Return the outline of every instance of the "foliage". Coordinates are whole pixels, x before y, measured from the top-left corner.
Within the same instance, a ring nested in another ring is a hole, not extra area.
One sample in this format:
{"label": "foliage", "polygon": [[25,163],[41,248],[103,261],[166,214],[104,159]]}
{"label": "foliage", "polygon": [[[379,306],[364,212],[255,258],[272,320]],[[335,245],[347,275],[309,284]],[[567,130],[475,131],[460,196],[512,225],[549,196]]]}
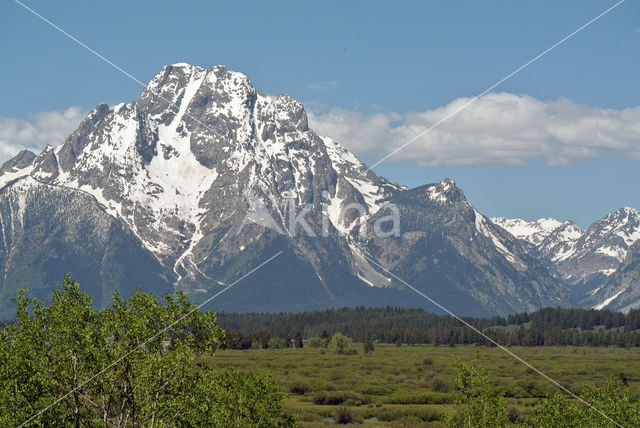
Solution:
{"label": "foliage", "polygon": [[233,370],[228,370],[221,372],[206,372],[207,381],[198,383],[198,389],[191,395],[193,399],[191,403],[198,410],[192,415],[178,419],[176,426],[191,426],[195,425],[217,427],[242,427],[255,426],[271,428],[295,426],[295,418],[284,409],[285,397],[280,391],[278,385],[271,376],[262,377],[255,374],[246,374]]}
{"label": "foliage", "polygon": [[[624,426],[640,426],[640,403],[632,399],[628,386],[617,382],[612,376],[602,388],[596,384],[582,390],[581,401],[558,392],[549,395],[537,405],[524,421],[523,426],[548,428],[561,427],[575,428],[587,426],[609,427]],[[520,418],[516,409],[512,408],[508,413],[505,409],[504,399],[497,391],[490,376],[486,370],[477,366],[478,353],[470,363],[459,362],[456,386],[463,396],[457,401],[454,414],[446,417],[446,425],[452,427],[478,426],[504,427],[516,422]]]}
{"label": "foliage", "polygon": [[338,424],[349,424],[354,422],[354,417],[352,413],[348,407],[342,406],[335,410],[332,415],[334,422]]}
{"label": "foliage", "polygon": [[560,393],[551,395],[535,408],[531,415],[525,420],[525,425],[533,427],[554,427],[558,426],[569,427],[598,426],[602,427],[631,426],[640,426],[640,403],[631,400],[630,392],[627,386],[619,384],[611,377],[602,388],[594,384],[591,388],[586,388],[582,393],[582,398],[589,406]]}
{"label": "foliage", "polygon": [[287,342],[286,339],[276,336],[269,338],[268,344],[268,348],[271,349],[281,349],[289,347]]}
{"label": "foliage", "polygon": [[287,426],[293,423],[284,411],[284,399],[273,379],[241,374],[234,371],[213,372],[203,369],[194,369],[193,362],[198,356],[209,355],[224,346],[224,332],[217,327],[215,313],[200,312],[181,293],[174,297],[167,295],[162,304],[152,295],[136,290],[128,300],[114,294],[111,306],[101,311],[93,309],[91,296],[80,291],[79,285],[66,275],[61,286],[53,291],[52,303],[46,306],[41,299],[28,298],[24,289],[14,301],[17,305],[16,321],[0,331],[0,426],[16,426],[28,420],[28,426],[103,426],[224,426],[230,423],[247,426],[259,419],[266,426]]}
{"label": "foliage", "polygon": [[316,394],[313,398],[314,404],[321,405],[341,405],[343,404],[355,406],[359,406],[370,402],[370,398],[366,396],[350,391],[323,391]]}
{"label": "foliage", "polygon": [[372,340],[367,340],[363,345],[363,350],[365,354],[373,354],[375,348]]}
{"label": "foliage", "polygon": [[301,382],[295,382],[290,386],[289,390],[292,394],[303,395],[312,390],[312,389],[307,383]]}
{"label": "foliage", "polygon": [[352,343],[351,339],[339,332],[337,332],[332,336],[330,341],[328,347],[335,352],[341,354],[345,352],[345,349],[350,347]]}
{"label": "foliage", "polygon": [[308,343],[309,347],[314,348],[326,348],[328,345],[328,340],[318,337],[313,337],[309,338]]}
{"label": "foliage", "polygon": [[457,364],[458,372],[456,387],[463,397],[456,401],[455,413],[446,419],[446,425],[452,427],[479,426],[503,427],[508,425],[509,421],[503,398],[496,392],[491,379],[486,369],[478,367],[477,363],[478,353],[469,364],[460,360]]}

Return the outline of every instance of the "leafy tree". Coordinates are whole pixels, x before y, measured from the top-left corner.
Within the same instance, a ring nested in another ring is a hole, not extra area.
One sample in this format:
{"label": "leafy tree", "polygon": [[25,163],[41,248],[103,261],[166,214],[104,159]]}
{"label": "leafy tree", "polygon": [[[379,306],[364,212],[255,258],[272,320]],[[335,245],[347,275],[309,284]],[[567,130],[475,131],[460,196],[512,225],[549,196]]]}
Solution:
{"label": "leafy tree", "polygon": [[268,344],[268,348],[271,349],[280,349],[287,348],[288,346],[286,339],[277,336],[273,336],[269,339]]}
{"label": "leafy tree", "polygon": [[205,372],[206,381],[197,384],[197,389],[191,396],[191,404],[196,410],[190,414],[186,414],[176,421],[176,426],[238,427],[248,427],[252,426],[271,428],[296,426],[295,418],[285,410],[285,395],[281,393],[279,387],[270,375],[263,377],[253,374],[244,374],[232,369],[218,373],[212,372]]}
{"label": "leafy tree", "polygon": [[[79,285],[65,275],[61,288],[53,290],[52,304],[45,305],[42,299],[26,298],[26,290],[21,290],[17,299],[16,322],[0,330],[0,426],[17,426],[27,421],[27,426],[186,426],[249,426],[259,419],[263,426],[290,426],[293,422],[284,411],[284,399],[273,380],[229,372],[215,373],[203,368],[194,367],[195,358],[213,353],[225,343],[224,333],[216,324],[215,313],[201,312],[180,293],[176,297],[166,296],[162,305],[153,295],[137,290],[128,300],[114,294],[111,306],[101,311],[93,309],[91,296],[80,291]],[[227,411],[230,406],[236,411],[231,417]]]}
{"label": "leafy tree", "polygon": [[600,427],[633,426],[640,426],[640,403],[632,400],[629,387],[618,383],[611,377],[602,388],[596,385],[583,391],[582,398],[592,406],[587,406],[562,394],[558,393],[546,398],[542,403],[538,405],[525,421],[526,426],[545,427],[555,427],[559,426],[568,427],[596,426]]}
{"label": "leafy tree", "polygon": [[446,418],[446,425],[450,427],[508,427],[509,421],[503,398],[495,389],[491,378],[486,370],[477,366],[478,355],[477,350],[473,360],[469,364],[462,361],[457,362],[458,372],[456,386],[463,396],[456,401],[455,413]]}
{"label": "leafy tree", "polygon": [[568,428],[577,428],[583,426],[580,413],[581,411],[574,401],[567,399],[561,392],[557,392],[544,399],[541,403],[535,407],[534,411],[529,415],[525,421],[525,426],[545,428],[552,428],[560,426]]}
{"label": "leafy tree", "polygon": [[351,339],[339,332],[336,332],[331,338],[329,344],[329,348],[330,348],[337,353],[344,353],[345,349],[351,346]]}

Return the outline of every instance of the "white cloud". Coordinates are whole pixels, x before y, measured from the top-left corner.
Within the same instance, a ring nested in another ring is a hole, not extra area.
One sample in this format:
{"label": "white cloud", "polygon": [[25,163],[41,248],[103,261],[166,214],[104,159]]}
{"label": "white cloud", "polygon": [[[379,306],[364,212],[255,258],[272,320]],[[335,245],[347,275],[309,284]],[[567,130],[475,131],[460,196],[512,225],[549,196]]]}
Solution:
{"label": "white cloud", "polygon": [[29,120],[0,117],[0,163],[5,161],[17,154],[20,150],[29,149],[37,153],[48,144],[58,145],[74,131],[86,114],[78,107],[70,107],[63,111],[54,111],[35,113]]}
{"label": "white cloud", "polygon": [[[533,160],[540,160],[552,165],[571,164],[586,159],[609,155],[640,160],[640,106],[623,110],[601,109],[577,104],[565,99],[554,101],[541,101],[529,96],[506,93],[490,93],[461,111],[394,155],[386,161],[411,161],[423,166],[519,166]],[[470,98],[459,98],[442,107],[422,112],[411,112],[403,115],[378,113],[367,115],[360,112],[334,108],[322,114],[309,113],[310,126],[320,134],[331,136],[358,155],[371,159],[380,158],[398,148],[468,102]]]}

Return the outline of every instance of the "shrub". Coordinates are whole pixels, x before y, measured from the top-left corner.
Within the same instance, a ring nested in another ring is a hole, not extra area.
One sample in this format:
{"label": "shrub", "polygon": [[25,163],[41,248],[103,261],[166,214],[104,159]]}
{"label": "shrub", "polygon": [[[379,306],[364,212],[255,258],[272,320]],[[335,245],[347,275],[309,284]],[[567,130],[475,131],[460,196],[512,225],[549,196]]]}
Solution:
{"label": "shrub", "polygon": [[304,412],[299,415],[299,420],[303,422],[313,422],[317,421],[322,418],[318,415],[314,413],[308,412]]}
{"label": "shrub", "polygon": [[336,391],[330,392],[323,391],[315,394],[313,399],[313,403],[317,405],[338,405],[342,404],[347,400],[343,392]]}
{"label": "shrub", "polygon": [[525,398],[530,397],[530,394],[526,391],[520,386],[516,384],[511,384],[501,389],[501,391],[505,397],[518,398]]}
{"label": "shrub", "polygon": [[371,395],[387,395],[392,393],[393,389],[387,386],[365,386],[357,390],[361,393]]}
{"label": "shrub", "polygon": [[520,413],[517,408],[513,407],[511,407],[508,411],[508,415],[507,415],[510,422],[514,424],[519,422],[521,421],[520,414]]}
{"label": "shrub", "polygon": [[323,391],[316,394],[313,399],[313,403],[317,405],[341,405],[343,404],[357,406],[370,403],[371,402],[370,398],[353,392],[335,391]]}
{"label": "shrub", "polygon": [[354,422],[354,417],[350,409],[347,407],[342,406],[335,410],[332,415],[334,422],[338,424],[348,424]]}
{"label": "shrub", "polygon": [[363,345],[363,350],[365,354],[372,354],[374,350],[374,345],[373,341],[369,340],[367,340]]}
{"label": "shrub", "polygon": [[277,336],[275,336],[268,339],[268,348],[271,349],[281,349],[286,348],[289,346],[284,338]]}
{"label": "shrub", "polygon": [[439,377],[434,377],[431,381],[431,387],[434,391],[439,392],[449,392],[452,390],[452,386],[450,383],[443,379]]}
{"label": "shrub", "polygon": [[336,332],[331,338],[329,344],[329,348],[335,352],[340,354],[344,353],[345,349],[350,347],[352,342],[350,338],[346,336],[339,332]]}
{"label": "shrub", "polygon": [[307,384],[302,382],[295,382],[290,386],[289,390],[291,393],[299,395],[303,395],[311,391],[312,388]]}
{"label": "shrub", "polygon": [[307,343],[309,347],[314,348],[326,348],[328,344],[328,342],[326,339],[318,337],[312,337],[308,339]]}

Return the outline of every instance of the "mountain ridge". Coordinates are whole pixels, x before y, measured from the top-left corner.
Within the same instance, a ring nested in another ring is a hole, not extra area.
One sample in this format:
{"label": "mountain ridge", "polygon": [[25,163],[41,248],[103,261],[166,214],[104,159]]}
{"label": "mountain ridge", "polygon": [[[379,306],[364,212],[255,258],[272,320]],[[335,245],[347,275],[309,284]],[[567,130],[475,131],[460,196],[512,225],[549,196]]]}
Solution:
{"label": "mountain ridge", "polygon": [[[142,91],[137,101],[109,106],[101,104],[92,109],[75,131],[59,147],[47,147],[39,154],[21,152],[0,169],[0,191],[16,190],[21,181],[29,180],[73,194],[78,192],[91,197],[95,204],[133,238],[126,244],[155,276],[161,275],[173,290],[183,290],[198,302],[281,250],[282,256],[242,282],[243,286],[216,301],[227,310],[256,310],[319,309],[338,305],[416,304],[414,297],[368,258],[422,289],[459,314],[478,315],[533,310],[541,306],[569,304],[565,286],[527,246],[476,210],[452,179],[411,189],[396,185],[368,169],[364,163],[330,137],[322,137],[309,128],[304,106],[287,95],[271,96],[257,91],[246,76],[218,65],[209,69],[183,64],[164,66]],[[245,222],[252,202],[257,201],[272,223]],[[374,232],[396,209],[399,214],[399,233]],[[19,252],[3,237],[0,254],[5,272],[18,269],[3,255]],[[43,292],[56,280],[48,270],[41,271],[39,289]],[[21,208],[9,203],[6,218],[13,220],[21,217]],[[42,258],[35,237],[28,252]],[[305,213],[304,222],[295,220],[300,212]],[[99,222],[99,214],[84,220]],[[2,283],[2,290],[13,290],[12,286]],[[54,210],[65,209],[49,201]],[[73,251],[65,247],[60,257]]]}

